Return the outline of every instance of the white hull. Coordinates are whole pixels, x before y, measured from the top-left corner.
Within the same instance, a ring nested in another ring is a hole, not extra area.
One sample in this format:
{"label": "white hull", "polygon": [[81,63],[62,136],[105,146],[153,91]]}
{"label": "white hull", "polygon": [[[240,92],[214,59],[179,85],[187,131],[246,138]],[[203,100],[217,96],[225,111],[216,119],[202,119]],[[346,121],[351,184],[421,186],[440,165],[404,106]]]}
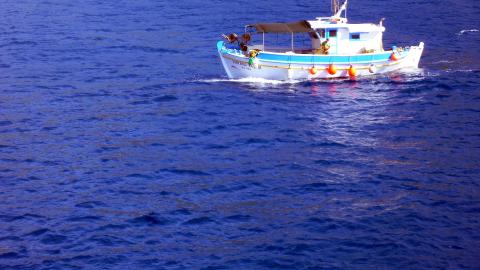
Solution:
{"label": "white hull", "polygon": [[[256,60],[255,65],[250,66],[248,63],[249,59],[240,52],[236,51],[226,50],[219,47],[219,52],[222,63],[228,77],[232,79],[251,78],[259,78],[275,80],[300,80],[320,78],[322,79],[350,77],[348,71],[351,65],[356,69],[356,76],[365,76],[377,74],[382,74],[395,71],[400,71],[408,69],[418,68],[419,62],[425,45],[421,43],[417,46],[412,46],[406,51],[402,53],[400,58],[396,61],[389,60],[364,62],[340,63],[335,64],[337,71],[333,76],[326,71],[330,62],[318,62],[302,63],[262,60],[261,54]],[[312,66],[317,69],[314,75],[311,71]]]}

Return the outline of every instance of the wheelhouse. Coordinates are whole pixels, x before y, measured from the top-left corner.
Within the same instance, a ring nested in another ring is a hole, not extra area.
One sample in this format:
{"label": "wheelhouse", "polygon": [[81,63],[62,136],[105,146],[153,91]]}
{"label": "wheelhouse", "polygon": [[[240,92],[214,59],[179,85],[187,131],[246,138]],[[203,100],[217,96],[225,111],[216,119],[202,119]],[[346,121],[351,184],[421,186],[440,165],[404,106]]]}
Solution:
{"label": "wheelhouse", "polygon": [[383,51],[383,33],[385,29],[380,21],[379,25],[373,24],[349,24],[345,18],[316,18],[318,20],[308,21],[311,27],[320,37],[318,40],[312,40],[312,46],[317,49],[324,40],[329,39],[330,47],[329,54],[355,54],[379,52]]}

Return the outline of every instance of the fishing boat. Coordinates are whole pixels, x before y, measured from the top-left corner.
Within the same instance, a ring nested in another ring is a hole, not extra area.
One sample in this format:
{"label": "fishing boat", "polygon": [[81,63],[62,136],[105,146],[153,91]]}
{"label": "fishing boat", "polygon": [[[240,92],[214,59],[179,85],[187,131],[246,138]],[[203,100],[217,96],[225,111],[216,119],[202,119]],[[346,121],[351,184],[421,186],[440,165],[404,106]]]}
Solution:
{"label": "fishing boat", "polygon": [[[306,20],[283,23],[258,23],[245,26],[244,34],[239,36],[234,33],[222,36],[225,38],[217,43],[217,48],[224,68],[228,77],[232,79],[251,78],[261,78],[275,80],[296,80],[320,78],[353,78],[359,76],[372,75],[418,68],[419,62],[425,45],[421,41],[418,46],[399,47],[393,46],[386,51],[383,46],[384,18],[377,24],[369,23],[354,24],[348,23],[347,14],[347,0],[340,6],[338,0],[332,0],[332,17],[318,17],[314,20]],[[266,38],[273,35],[287,37],[287,47],[277,47],[269,44]],[[299,35],[304,43],[299,47]]]}

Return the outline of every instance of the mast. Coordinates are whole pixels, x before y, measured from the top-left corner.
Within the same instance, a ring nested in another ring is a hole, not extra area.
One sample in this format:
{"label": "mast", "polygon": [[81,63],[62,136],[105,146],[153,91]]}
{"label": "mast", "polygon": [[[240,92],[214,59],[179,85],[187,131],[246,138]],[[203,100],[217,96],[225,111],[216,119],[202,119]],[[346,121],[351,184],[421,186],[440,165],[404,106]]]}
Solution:
{"label": "mast", "polygon": [[332,2],[336,2],[336,11],[334,13],[333,17],[336,18],[341,18],[342,13],[345,12],[345,19],[346,17],[348,0],[345,0],[342,6],[338,6],[338,0],[332,0]]}
{"label": "mast", "polygon": [[331,6],[332,14],[336,14],[338,11],[340,6],[339,5],[339,0],[331,0]]}

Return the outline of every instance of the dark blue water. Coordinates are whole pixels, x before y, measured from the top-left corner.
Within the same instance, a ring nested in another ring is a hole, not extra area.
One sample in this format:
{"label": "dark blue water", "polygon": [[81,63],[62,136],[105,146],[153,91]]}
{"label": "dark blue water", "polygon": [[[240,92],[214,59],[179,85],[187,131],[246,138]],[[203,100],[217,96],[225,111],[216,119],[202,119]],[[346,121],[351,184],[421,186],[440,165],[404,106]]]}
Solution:
{"label": "dark blue water", "polygon": [[249,82],[227,81],[214,47],[221,33],[241,32],[245,23],[307,19],[329,14],[329,1],[155,1],[151,0],[117,1],[3,0],[0,15],[0,269],[480,269],[480,61],[480,5],[478,1],[351,1],[349,16],[352,22],[375,21],[386,16],[385,46],[427,43],[419,72],[367,78],[354,81],[312,81],[289,83],[269,81]]}

